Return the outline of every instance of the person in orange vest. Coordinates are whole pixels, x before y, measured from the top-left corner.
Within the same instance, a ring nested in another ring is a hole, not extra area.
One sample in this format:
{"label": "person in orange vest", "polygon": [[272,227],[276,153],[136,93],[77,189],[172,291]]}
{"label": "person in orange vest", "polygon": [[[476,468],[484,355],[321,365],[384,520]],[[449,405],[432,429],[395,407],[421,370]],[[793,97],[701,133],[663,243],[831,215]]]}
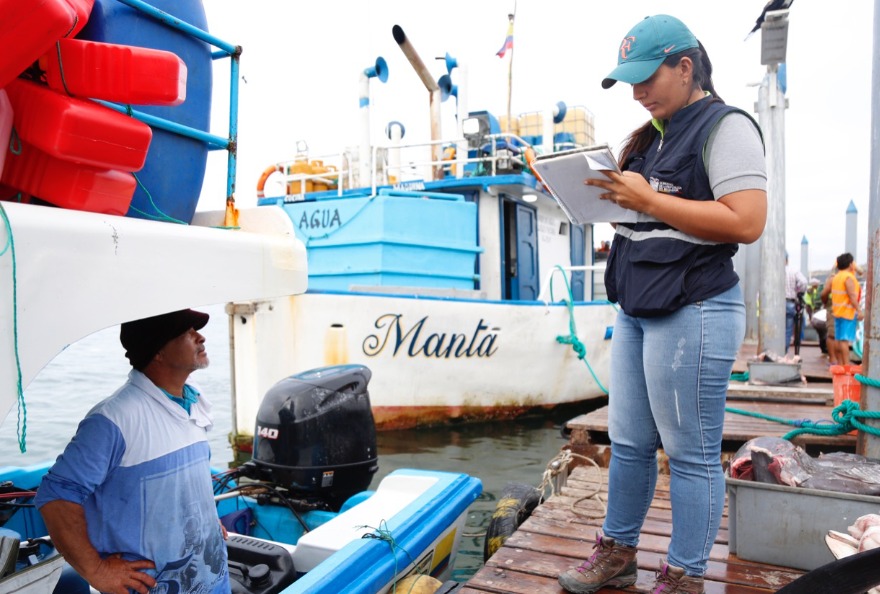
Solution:
{"label": "person in orange vest", "polygon": [[836,360],[835,324],[832,306],[831,291],[833,279],[837,272],[836,260],[826,280],[820,295],[820,299],[826,311],[826,323],[825,321],[826,337],[825,341],[826,347],[826,354],[829,360],[829,365],[834,365]]}
{"label": "person in orange vest", "polygon": [[860,285],[855,274],[855,266],[853,256],[849,253],[844,253],[837,257],[837,266],[838,272],[834,277],[831,284],[831,290],[832,310],[835,322],[835,351],[832,355],[831,363],[841,365],[849,364],[850,346],[855,339],[858,322],[864,317],[860,304],[861,292]]}

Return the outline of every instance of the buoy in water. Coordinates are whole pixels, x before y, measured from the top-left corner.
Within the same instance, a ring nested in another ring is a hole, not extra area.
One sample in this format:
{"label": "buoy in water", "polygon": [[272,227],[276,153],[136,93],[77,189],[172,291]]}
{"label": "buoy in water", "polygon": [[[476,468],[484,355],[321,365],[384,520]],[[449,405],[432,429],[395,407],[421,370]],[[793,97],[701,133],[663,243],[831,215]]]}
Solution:
{"label": "buoy in water", "polygon": [[420,575],[416,574],[407,577],[398,582],[395,587],[398,594],[433,594],[442,586],[442,582],[428,575]]}

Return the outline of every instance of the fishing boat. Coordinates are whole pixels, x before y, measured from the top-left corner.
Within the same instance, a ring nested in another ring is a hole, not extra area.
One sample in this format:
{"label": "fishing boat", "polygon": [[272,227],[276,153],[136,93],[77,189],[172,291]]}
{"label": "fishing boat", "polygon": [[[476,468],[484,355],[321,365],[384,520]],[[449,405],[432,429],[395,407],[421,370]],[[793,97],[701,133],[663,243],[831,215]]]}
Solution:
{"label": "fishing boat", "polygon": [[[548,190],[533,173],[524,156],[529,148],[543,155],[594,144],[593,117],[587,108],[559,103],[544,110],[507,117],[466,108],[466,81],[452,84],[460,66],[447,53],[446,72],[437,80],[426,68],[401,27],[395,26],[392,34],[429,91],[432,139],[404,145],[402,124],[390,122],[385,142],[372,143],[369,131],[369,84],[388,80],[387,62],[380,57],[360,74],[361,144],[334,155],[316,156],[302,150],[291,159],[268,165],[257,183],[257,207],[281,208],[288,216],[299,239],[306,245],[309,268],[307,292],[271,300],[237,302],[231,306],[237,413],[238,448],[246,449],[259,396],[276,381],[295,370],[340,363],[367,364],[373,371],[373,409],[379,431],[450,422],[498,420],[607,395],[611,332],[617,309],[604,298],[602,249],[597,249],[592,225],[573,225]],[[456,98],[458,119],[455,132],[443,139],[437,114],[443,98]]]}
{"label": "fishing boat", "polygon": [[[0,2],[7,16],[23,22],[3,42],[19,51],[0,70],[0,134],[5,135],[0,166],[6,200],[0,203],[0,405],[4,414],[18,405],[17,425],[6,423],[1,430],[17,432],[22,451],[26,448],[27,409],[23,390],[60,351],[88,334],[128,321],[187,307],[275,299],[303,293],[307,285],[307,251],[280,207],[238,209],[234,203],[238,64],[241,49],[209,35],[201,1],[53,0],[39,3]],[[364,365],[336,365],[297,370],[268,389],[255,417],[255,453],[248,465],[215,472],[217,511],[231,531],[228,546],[233,592],[286,593],[387,592],[409,576],[450,577],[469,504],[481,493],[480,480],[464,474],[415,469],[395,470],[370,491],[369,487],[378,461],[368,387],[371,371]],[[52,462],[0,469],[0,592],[90,592],[90,588],[54,550],[41,517],[30,501]],[[143,92],[152,97],[145,108],[117,104],[132,88],[92,91],[106,81],[84,81],[67,57],[102,51],[124,53],[124,64],[139,63],[130,56],[146,56],[148,72],[171,68],[161,94],[154,79]],[[206,132],[210,108],[211,60],[229,58],[232,97],[227,138]],[[229,151],[226,210],[196,211],[207,150]],[[14,118],[48,92],[47,103],[64,112],[44,114],[65,132],[47,140],[47,131]],[[269,393],[298,405],[319,428],[308,437],[278,419],[278,403]],[[108,143],[114,148],[85,157],[82,146],[67,143],[70,122],[84,123],[99,139],[85,135],[84,145]],[[52,56],[61,63],[63,93],[52,90]],[[49,81],[17,74],[37,61]],[[46,181],[49,171],[64,173],[64,179]],[[42,45],[31,38],[37,33],[50,36]],[[334,414],[345,408],[344,423]],[[353,405],[358,411],[353,432]]]}

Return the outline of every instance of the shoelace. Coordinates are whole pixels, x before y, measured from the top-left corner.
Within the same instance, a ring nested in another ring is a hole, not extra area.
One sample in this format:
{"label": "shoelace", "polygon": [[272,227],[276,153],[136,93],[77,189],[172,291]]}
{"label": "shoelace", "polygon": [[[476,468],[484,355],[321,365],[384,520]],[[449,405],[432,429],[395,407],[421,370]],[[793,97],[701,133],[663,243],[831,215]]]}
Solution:
{"label": "shoelace", "polygon": [[594,553],[578,567],[576,569],[581,573],[597,571],[596,560],[603,549],[601,541],[600,539],[593,545]]}
{"label": "shoelace", "polygon": [[656,574],[657,587],[653,590],[652,594],[662,594],[665,592],[674,592],[674,588],[678,585],[678,580],[674,578],[664,571],[657,571]]}

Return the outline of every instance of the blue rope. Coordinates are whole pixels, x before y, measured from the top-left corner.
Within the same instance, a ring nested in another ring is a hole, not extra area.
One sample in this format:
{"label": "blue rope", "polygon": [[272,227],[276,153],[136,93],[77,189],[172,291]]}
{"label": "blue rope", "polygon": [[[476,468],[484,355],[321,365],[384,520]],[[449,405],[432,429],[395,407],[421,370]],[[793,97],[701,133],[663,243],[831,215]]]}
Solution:
{"label": "blue rope", "polygon": [[17,399],[18,403],[17,432],[20,453],[26,453],[27,410],[23,392],[22,377],[18,344],[17,291],[17,269],[14,240],[10,221],[3,205],[0,202],[0,217],[2,217],[7,234],[7,241],[0,252],[1,257],[8,251],[10,252],[12,268],[13,348],[16,365],[17,381]]}
{"label": "blue rope", "polygon": [[[558,343],[571,345],[573,349],[577,354],[579,359],[583,360],[586,365],[589,372],[600,389],[607,395],[609,392],[601,382],[587,359],[587,348],[577,336],[576,326],[574,314],[573,297],[570,285],[564,269],[559,265],[554,266],[561,271],[566,288],[568,297],[566,304],[569,315],[569,332],[568,336],[560,335],[555,338]],[[553,291],[553,278],[551,275],[550,284],[550,300],[554,302]]]}

